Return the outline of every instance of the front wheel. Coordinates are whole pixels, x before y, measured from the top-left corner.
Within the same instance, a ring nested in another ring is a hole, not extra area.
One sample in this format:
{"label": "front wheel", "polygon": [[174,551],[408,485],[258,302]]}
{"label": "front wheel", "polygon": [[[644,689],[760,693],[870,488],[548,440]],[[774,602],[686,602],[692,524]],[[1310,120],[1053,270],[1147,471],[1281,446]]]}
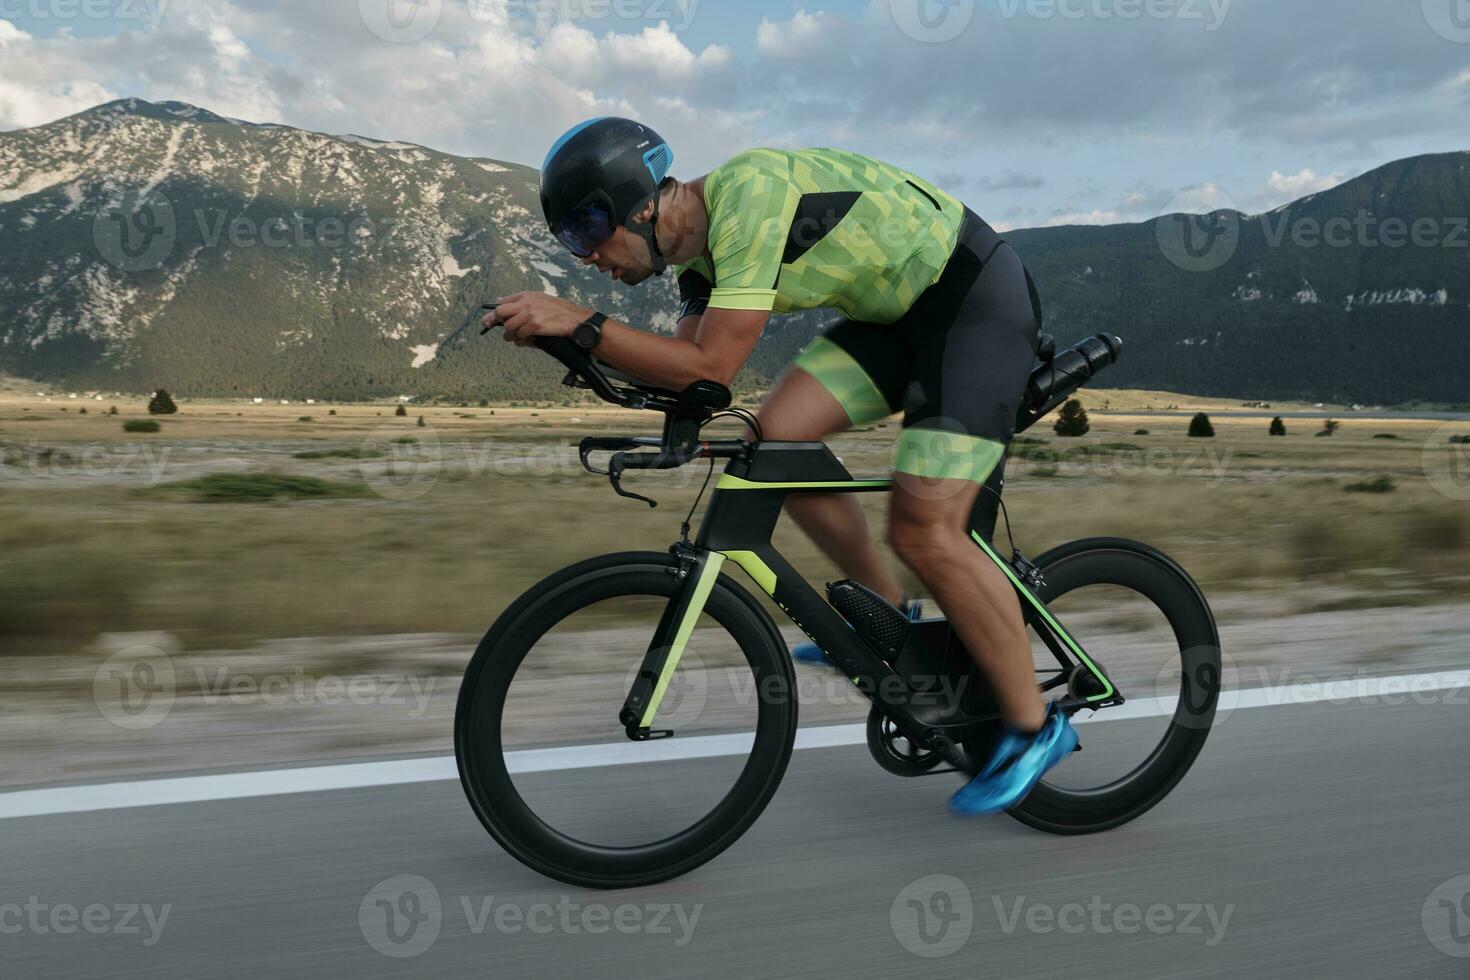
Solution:
{"label": "front wheel", "polygon": [[[1135,819],[1159,803],[1184,777],[1204,745],[1214,719],[1221,683],[1221,651],[1217,627],[1206,599],[1189,575],[1167,556],[1149,546],[1120,539],[1091,539],[1060,546],[1036,560],[1045,580],[1038,596],[1088,655],[1105,670],[1127,700],[1122,706],[1080,711],[1074,717],[1082,749],[1054,768],[1010,814],[1029,826],[1052,833],[1077,834],[1104,831]],[[1087,672],[1067,669],[1038,641],[1033,649],[1039,680],[1049,683],[1054,698],[1084,696],[1096,690]]]}
{"label": "front wheel", "polygon": [[506,610],[480,643],[467,669],[456,710],[455,741],[461,781],[471,804],[486,829],[513,857],[542,874],[575,885],[598,888],[632,887],[667,880],[701,866],[735,842],[769,803],[788,764],[797,726],[794,677],[784,644],[768,616],[747,592],[724,575],[716,580],[658,709],[653,728],[674,730],[673,738],[631,742],[618,715],[666,609],[686,587],[673,556],[631,552],[584,561],[539,583]]}

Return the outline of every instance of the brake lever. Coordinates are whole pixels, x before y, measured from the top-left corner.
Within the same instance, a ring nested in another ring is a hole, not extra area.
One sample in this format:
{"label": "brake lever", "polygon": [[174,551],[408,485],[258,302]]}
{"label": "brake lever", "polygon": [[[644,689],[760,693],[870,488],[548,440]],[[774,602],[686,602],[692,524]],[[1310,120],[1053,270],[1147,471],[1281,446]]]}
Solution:
{"label": "brake lever", "polygon": [[624,489],[621,485],[621,477],[626,468],[626,463],[620,453],[610,459],[608,474],[612,487],[619,496],[644,502],[654,509],[658,506],[658,502],[650,498]]}

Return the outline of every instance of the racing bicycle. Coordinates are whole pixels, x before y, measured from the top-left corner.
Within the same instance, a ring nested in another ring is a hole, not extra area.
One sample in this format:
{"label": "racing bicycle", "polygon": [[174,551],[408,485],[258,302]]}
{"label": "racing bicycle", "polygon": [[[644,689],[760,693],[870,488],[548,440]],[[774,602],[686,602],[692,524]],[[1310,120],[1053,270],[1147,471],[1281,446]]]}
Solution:
{"label": "racing bicycle", "polygon": [[[763,440],[755,416],[735,408],[725,386],[701,381],[678,393],[621,375],[560,338],[536,341],[569,370],[565,381],[622,408],[663,414],[661,436],[587,437],[578,446],[582,466],[607,478],[618,495],[654,504],[622,482],[631,471],[670,470],[709,460],[706,487],[724,461],[696,535],[688,519],[668,552],[623,552],[585,560],[545,578],[509,606],[485,634],[466,669],[455,714],[455,749],[462,785],[479,820],[506,852],[543,875],[579,886],[620,889],[684,875],[722,853],[746,832],[774,797],[796,745],[864,743],[879,766],[896,776],[973,775],[988,759],[1002,725],[990,686],[943,617],[913,621],[855,581],[832,583],[821,595],[771,542],[786,500],[794,494],[885,493],[889,479],[855,479],[826,444]],[[1029,827],[1056,834],[1093,834],[1134,820],[1160,802],[1185,776],[1209,734],[1221,686],[1219,635],[1207,599],[1185,570],[1153,546],[1116,538],[1079,539],[1029,559],[1012,543],[1007,557],[994,539],[1005,468],[999,467],[979,497],[970,538],[1014,586],[1034,645],[1039,688],[1078,722],[1132,719],[1131,725],[1083,725],[1079,752],[1059,765],[1010,814]],[[1046,337],[1015,429],[1023,433],[1118,357],[1122,341],[1102,334],[1060,354]],[[829,683],[807,667],[799,677],[771,614],[773,604],[817,643],[840,673],[829,676],[842,690],[801,690]],[[866,724],[798,727],[798,702],[814,702],[818,722],[855,697],[870,702]],[[731,414],[748,424],[750,439],[706,439],[705,426]],[[750,579],[755,595],[731,575],[736,568]]]}

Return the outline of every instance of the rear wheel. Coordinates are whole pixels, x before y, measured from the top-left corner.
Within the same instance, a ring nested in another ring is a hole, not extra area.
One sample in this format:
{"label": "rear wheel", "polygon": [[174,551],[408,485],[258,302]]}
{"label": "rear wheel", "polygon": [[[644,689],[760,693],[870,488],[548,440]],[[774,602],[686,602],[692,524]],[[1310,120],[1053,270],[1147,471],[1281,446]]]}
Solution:
{"label": "rear wheel", "polygon": [[[1062,834],[1098,833],[1137,818],[1161,801],[1185,775],[1203,747],[1213,720],[1221,683],[1221,657],[1217,628],[1206,600],[1189,575],[1165,555],[1143,544],[1117,539],[1091,539],[1062,546],[1036,559],[1046,584],[1038,591],[1050,612],[1105,671],[1127,700],[1124,705],[1074,714],[1082,749],[1055,767],[1010,815],[1036,829]],[[1091,672],[1061,663],[1038,639],[1033,645],[1039,680],[1050,687],[1049,699],[1098,693]],[[978,744],[971,754],[988,759],[988,752]]]}
{"label": "rear wheel", "polygon": [[599,888],[628,887],[662,881],[690,871],[721,853],[749,827],[773,796],[788,762],[797,726],[793,672],[782,640],[762,608],[736,583],[721,575],[711,591],[651,727],[674,730],[674,737],[646,742],[630,742],[618,715],[664,611],[686,586],[671,555],[637,553],[594,558],[552,576],[530,590],[504,613],[480,643],[465,675],[456,715],[456,750],[463,787],[482,824],[509,853],[536,871],[571,884]]}

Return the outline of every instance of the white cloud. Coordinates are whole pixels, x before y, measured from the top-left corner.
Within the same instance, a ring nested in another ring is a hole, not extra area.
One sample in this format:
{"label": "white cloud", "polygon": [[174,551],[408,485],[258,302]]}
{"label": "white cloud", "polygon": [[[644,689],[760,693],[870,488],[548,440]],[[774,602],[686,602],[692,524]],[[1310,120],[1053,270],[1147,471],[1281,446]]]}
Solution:
{"label": "white cloud", "polygon": [[1286,175],[1279,171],[1273,171],[1267,182],[1267,191],[1291,200],[1332,189],[1345,181],[1348,177],[1342,172],[1320,175],[1310,168],[1305,168],[1293,175]]}
{"label": "white cloud", "polygon": [[773,22],[763,17],[757,29],[756,38],[757,51],[761,54],[777,58],[787,58],[807,55],[814,50],[814,45],[819,45],[828,29],[834,27],[837,19],[832,15],[820,12],[812,14],[803,9],[798,9],[790,21]]}
{"label": "white cloud", "polygon": [[1048,218],[1043,224],[1047,227],[1053,227],[1067,225],[1107,225],[1120,223],[1124,220],[1116,210],[1108,209],[1095,209],[1090,211],[1072,211],[1056,214]]}
{"label": "white cloud", "polygon": [[[674,142],[684,164],[710,167],[759,138],[745,126],[752,115],[709,104],[734,63],[733,51],[719,44],[693,50],[667,22],[617,23],[595,34],[547,5],[548,17],[534,22],[502,15],[505,5],[445,3],[435,32],[415,43],[390,43],[371,33],[354,3],[300,5],[292,0],[173,0],[156,28],[128,24],[113,35],[81,37],[65,32],[39,39],[0,19],[0,129],[34,126],[121,96],[192,102],[229,117],[411,141],[456,152],[537,164],[552,141],[572,124],[590,116],[612,114],[645,118]],[[659,119],[659,102],[672,94],[688,100],[694,111]]]}

